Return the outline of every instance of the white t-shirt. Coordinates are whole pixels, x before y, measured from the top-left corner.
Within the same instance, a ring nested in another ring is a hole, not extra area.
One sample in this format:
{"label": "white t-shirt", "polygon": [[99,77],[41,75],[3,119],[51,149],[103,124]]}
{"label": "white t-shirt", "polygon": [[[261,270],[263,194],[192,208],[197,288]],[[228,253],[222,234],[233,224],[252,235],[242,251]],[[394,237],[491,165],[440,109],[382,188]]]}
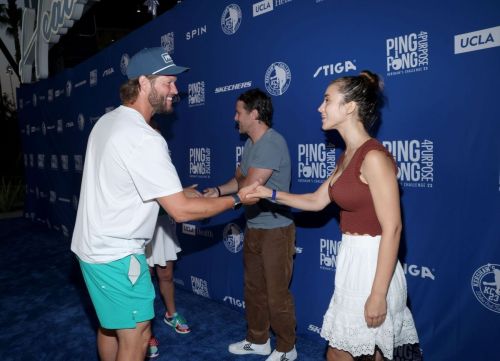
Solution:
{"label": "white t-shirt", "polygon": [[182,191],[182,186],[168,152],[168,146],[164,138],[148,125],[142,115],[131,107],[122,106],[102,116],[93,128],[88,140],[77,216],[70,249],[82,260],[89,263],[106,263],[120,259],[132,254],[143,254],[145,242],[151,240],[157,219],[159,207],[155,199],[177,193]]}

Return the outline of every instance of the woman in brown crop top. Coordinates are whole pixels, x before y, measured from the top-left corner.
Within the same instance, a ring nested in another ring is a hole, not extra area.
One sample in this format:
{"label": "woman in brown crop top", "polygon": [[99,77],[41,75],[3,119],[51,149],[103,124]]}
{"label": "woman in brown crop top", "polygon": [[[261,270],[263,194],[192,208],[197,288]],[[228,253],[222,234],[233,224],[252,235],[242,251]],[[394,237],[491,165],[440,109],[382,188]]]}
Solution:
{"label": "woman in brown crop top", "polygon": [[249,197],[270,198],[275,201],[301,210],[320,211],[333,200],[341,207],[340,226],[343,234],[341,248],[337,257],[334,294],[324,318],[321,335],[330,342],[326,360],[333,361],[351,360],[359,355],[375,355],[375,360],[392,359],[394,348],[406,344],[419,343],[412,315],[406,305],[407,290],[405,276],[397,257],[402,226],[401,221],[399,191],[397,179],[397,168],[392,157],[378,141],[370,137],[368,131],[379,119],[383,96],[378,76],[368,71],[362,71],[359,76],[349,76],[334,80],[326,90],[323,101],[318,110],[321,114],[323,130],[338,130],[346,145],[346,150],[341,156],[334,172],[314,193],[297,195],[273,190],[260,186]]}

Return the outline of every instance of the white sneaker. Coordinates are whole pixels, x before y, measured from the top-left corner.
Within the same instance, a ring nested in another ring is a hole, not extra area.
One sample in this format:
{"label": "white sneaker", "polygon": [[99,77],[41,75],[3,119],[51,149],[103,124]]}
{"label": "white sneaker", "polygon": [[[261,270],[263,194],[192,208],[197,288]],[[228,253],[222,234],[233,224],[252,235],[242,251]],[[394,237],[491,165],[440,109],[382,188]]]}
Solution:
{"label": "white sneaker", "polygon": [[297,352],[295,347],[294,345],[293,349],[287,352],[280,352],[275,349],[272,353],[266,360],[267,361],[293,361],[297,359]]}
{"label": "white sneaker", "polygon": [[230,353],[240,355],[254,354],[263,355],[268,355],[271,353],[270,340],[269,338],[265,344],[254,344],[250,342],[245,339],[245,340],[235,343],[229,345],[228,350]]}

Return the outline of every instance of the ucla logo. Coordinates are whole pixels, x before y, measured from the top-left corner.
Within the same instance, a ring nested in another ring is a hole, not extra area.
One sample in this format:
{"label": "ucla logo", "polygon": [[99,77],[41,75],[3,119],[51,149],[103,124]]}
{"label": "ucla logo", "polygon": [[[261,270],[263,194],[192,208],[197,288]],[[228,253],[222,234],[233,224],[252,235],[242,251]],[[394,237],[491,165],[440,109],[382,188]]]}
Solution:
{"label": "ucla logo", "polygon": [[265,74],[265,86],[267,90],[271,95],[275,96],[279,96],[285,93],[290,85],[291,79],[291,73],[289,68],[287,64],[283,62],[275,62],[269,66]]}
{"label": "ucla logo", "polygon": [[479,302],[485,307],[493,312],[500,313],[500,265],[496,264],[489,264],[482,266],[475,271],[472,277],[471,284],[473,293]]}
{"label": "ucla logo", "polygon": [[72,82],[69,80],[68,80],[65,87],[65,91],[66,97],[70,97],[71,96],[72,88]]}
{"label": "ucla logo", "polygon": [[223,231],[223,237],[224,243],[228,251],[233,252],[231,253],[236,253],[240,252],[243,247],[243,241],[244,237],[243,233],[241,229],[237,224],[233,223],[228,223],[225,227]]}
{"label": "ucla logo", "polygon": [[242,19],[242,15],[241,8],[236,4],[229,4],[225,9],[221,17],[221,26],[224,33],[228,35],[232,35],[236,33],[239,28],[241,24]]}
{"label": "ucla logo", "polygon": [[474,51],[500,46],[500,25],[495,27],[468,33],[463,34],[455,35],[454,40],[454,53],[457,54]]}
{"label": "ucla logo", "polygon": [[161,44],[162,48],[168,53],[171,54],[174,52],[174,32],[170,32],[161,36]]}
{"label": "ucla logo", "polygon": [[85,126],[85,119],[83,114],[81,113],[79,113],[77,121],[78,127],[80,131],[83,131]]}
{"label": "ucla logo", "polygon": [[127,53],[123,53],[120,62],[120,68],[123,75],[126,75],[126,73],[128,65],[130,59],[128,54]]}

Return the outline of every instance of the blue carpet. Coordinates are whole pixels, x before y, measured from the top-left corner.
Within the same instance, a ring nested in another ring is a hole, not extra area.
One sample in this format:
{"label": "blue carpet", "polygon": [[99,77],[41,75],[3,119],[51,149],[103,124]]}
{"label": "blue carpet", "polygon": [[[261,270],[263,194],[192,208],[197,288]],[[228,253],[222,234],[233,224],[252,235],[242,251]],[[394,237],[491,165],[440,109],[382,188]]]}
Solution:
{"label": "blue carpet", "polygon": [[[70,240],[53,231],[25,219],[0,220],[0,361],[21,360],[74,360],[97,361],[95,338],[97,320],[80,273],[79,266],[70,250]],[[156,318],[153,323],[153,330],[160,343],[160,356],[154,360],[178,361],[182,360],[203,361],[243,360],[250,361],[265,360],[265,356],[235,356],[228,353],[227,344],[244,339],[246,324],[243,314],[222,304],[176,288],[176,302],[178,311],[186,317],[192,330],[190,334],[180,335],[162,322],[164,307],[158,295],[155,302]],[[300,361],[324,360],[326,344],[298,337],[297,348]]]}

